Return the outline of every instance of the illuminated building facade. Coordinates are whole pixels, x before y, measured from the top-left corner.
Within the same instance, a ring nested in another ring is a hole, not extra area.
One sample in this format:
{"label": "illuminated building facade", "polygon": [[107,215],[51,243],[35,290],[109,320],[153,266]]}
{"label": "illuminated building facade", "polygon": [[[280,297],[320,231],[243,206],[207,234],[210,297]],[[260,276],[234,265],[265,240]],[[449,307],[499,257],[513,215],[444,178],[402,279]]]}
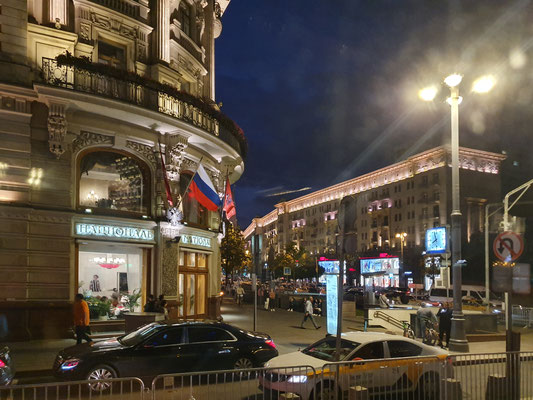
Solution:
{"label": "illuminated building facade", "polygon": [[167,204],[160,153],[162,149],[174,200],[183,192],[200,160],[221,196],[227,172],[234,183],[243,172],[246,143],[241,129],[220,111],[215,101],[214,41],[222,31],[221,19],[230,0],[115,0],[27,0],[3,2],[0,12],[0,125],[0,314],[7,314],[11,339],[66,336],[71,323],[71,303],[76,293],[83,292],[97,305],[113,299],[110,311],[99,314],[91,308],[92,319],[111,319],[130,308],[128,302],[137,292],[141,296],[133,310],[140,310],[149,293],[167,297],[171,317],[216,318],[219,313],[220,259],[218,231],[220,217],[186,195],[182,201],[185,226],[179,230],[167,222]]}
{"label": "illuminated building facade", "polygon": [[[451,174],[449,149],[443,146],[414,155],[406,160],[364,175],[277,205],[273,211],[261,218],[255,218],[243,233],[252,251],[256,268],[263,269],[268,259],[269,251],[282,252],[285,246],[292,241],[316,255],[337,254],[339,240],[338,213],[341,200],[346,199],[345,242],[346,253],[356,256],[374,249],[400,254],[400,239],[395,236],[400,233],[406,233],[404,244],[406,249],[423,246],[425,229],[449,224],[451,209]],[[468,241],[472,234],[483,230],[484,204],[500,200],[500,164],[506,158],[500,154],[466,148],[460,149],[461,176],[461,208],[463,215],[463,238]]]}

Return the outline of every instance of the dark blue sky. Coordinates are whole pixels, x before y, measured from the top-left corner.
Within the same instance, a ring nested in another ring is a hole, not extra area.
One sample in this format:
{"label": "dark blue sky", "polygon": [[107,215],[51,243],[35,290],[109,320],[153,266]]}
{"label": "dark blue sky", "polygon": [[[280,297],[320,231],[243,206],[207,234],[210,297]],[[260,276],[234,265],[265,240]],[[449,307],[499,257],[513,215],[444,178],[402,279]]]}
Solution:
{"label": "dark blue sky", "polygon": [[[216,71],[217,101],[223,101],[222,110],[242,127],[250,145],[244,175],[234,186],[239,222],[242,228],[246,227],[254,216],[261,216],[273,209],[274,204],[306,193],[273,197],[266,195],[309,186],[315,190],[387,165],[409,155],[446,142],[449,135],[449,109],[444,102],[444,90],[436,103],[426,104],[417,99],[417,89],[436,82],[455,70],[464,74],[465,100],[461,108],[461,144],[477,148],[498,151],[514,146],[523,151],[522,143],[531,144],[530,113],[533,96],[531,65],[532,27],[532,6],[530,1],[388,0],[233,0],[224,14],[222,35],[216,42]],[[499,85],[485,98],[468,94],[470,79],[489,72],[496,75]],[[510,139],[502,142],[502,131]]]}

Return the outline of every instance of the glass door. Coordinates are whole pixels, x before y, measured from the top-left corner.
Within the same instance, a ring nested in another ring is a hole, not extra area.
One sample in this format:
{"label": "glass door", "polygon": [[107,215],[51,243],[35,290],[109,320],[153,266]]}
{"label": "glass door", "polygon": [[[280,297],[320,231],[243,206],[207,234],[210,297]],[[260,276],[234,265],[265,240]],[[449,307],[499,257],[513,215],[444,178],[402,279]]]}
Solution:
{"label": "glass door", "polygon": [[179,309],[178,307],[179,316],[183,318],[200,318],[205,316],[207,312],[206,308],[207,298],[207,255],[203,253],[187,252],[180,252],[179,258],[180,262],[178,282]]}

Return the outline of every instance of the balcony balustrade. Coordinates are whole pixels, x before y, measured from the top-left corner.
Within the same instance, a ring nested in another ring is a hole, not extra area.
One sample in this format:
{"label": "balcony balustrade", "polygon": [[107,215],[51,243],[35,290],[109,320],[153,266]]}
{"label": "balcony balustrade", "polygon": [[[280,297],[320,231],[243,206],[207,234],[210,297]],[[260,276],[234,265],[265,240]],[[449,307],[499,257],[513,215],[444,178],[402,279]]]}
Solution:
{"label": "balcony balustrade", "polygon": [[218,137],[244,156],[245,149],[232,132],[221,124],[218,119],[186,101],[178,98],[168,93],[148,87],[140,83],[120,79],[100,73],[69,65],[59,65],[55,59],[43,58],[42,63],[43,78],[46,83],[53,86],[92,94],[127,102],[131,104],[162,113],[191,124]]}

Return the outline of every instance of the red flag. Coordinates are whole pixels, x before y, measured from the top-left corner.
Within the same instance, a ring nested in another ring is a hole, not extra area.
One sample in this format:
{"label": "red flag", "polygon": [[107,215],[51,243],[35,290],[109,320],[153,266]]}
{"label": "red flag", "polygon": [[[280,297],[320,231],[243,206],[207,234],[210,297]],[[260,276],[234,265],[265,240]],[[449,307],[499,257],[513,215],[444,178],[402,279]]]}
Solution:
{"label": "red flag", "polygon": [[170,207],[174,207],[174,205],[170,188],[169,182],[165,165],[163,155],[161,152],[161,146],[159,143],[159,147],[161,160],[163,174],[165,186],[165,188],[168,204],[169,202]]}
{"label": "red flag", "polygon": [[224,198],[223,209],[226,215],[226,218],[232,222],[235,225],[234,221],[236,220],[236,210],[230,185],[229,179],[227,177],[226,182],[225,194]]}

